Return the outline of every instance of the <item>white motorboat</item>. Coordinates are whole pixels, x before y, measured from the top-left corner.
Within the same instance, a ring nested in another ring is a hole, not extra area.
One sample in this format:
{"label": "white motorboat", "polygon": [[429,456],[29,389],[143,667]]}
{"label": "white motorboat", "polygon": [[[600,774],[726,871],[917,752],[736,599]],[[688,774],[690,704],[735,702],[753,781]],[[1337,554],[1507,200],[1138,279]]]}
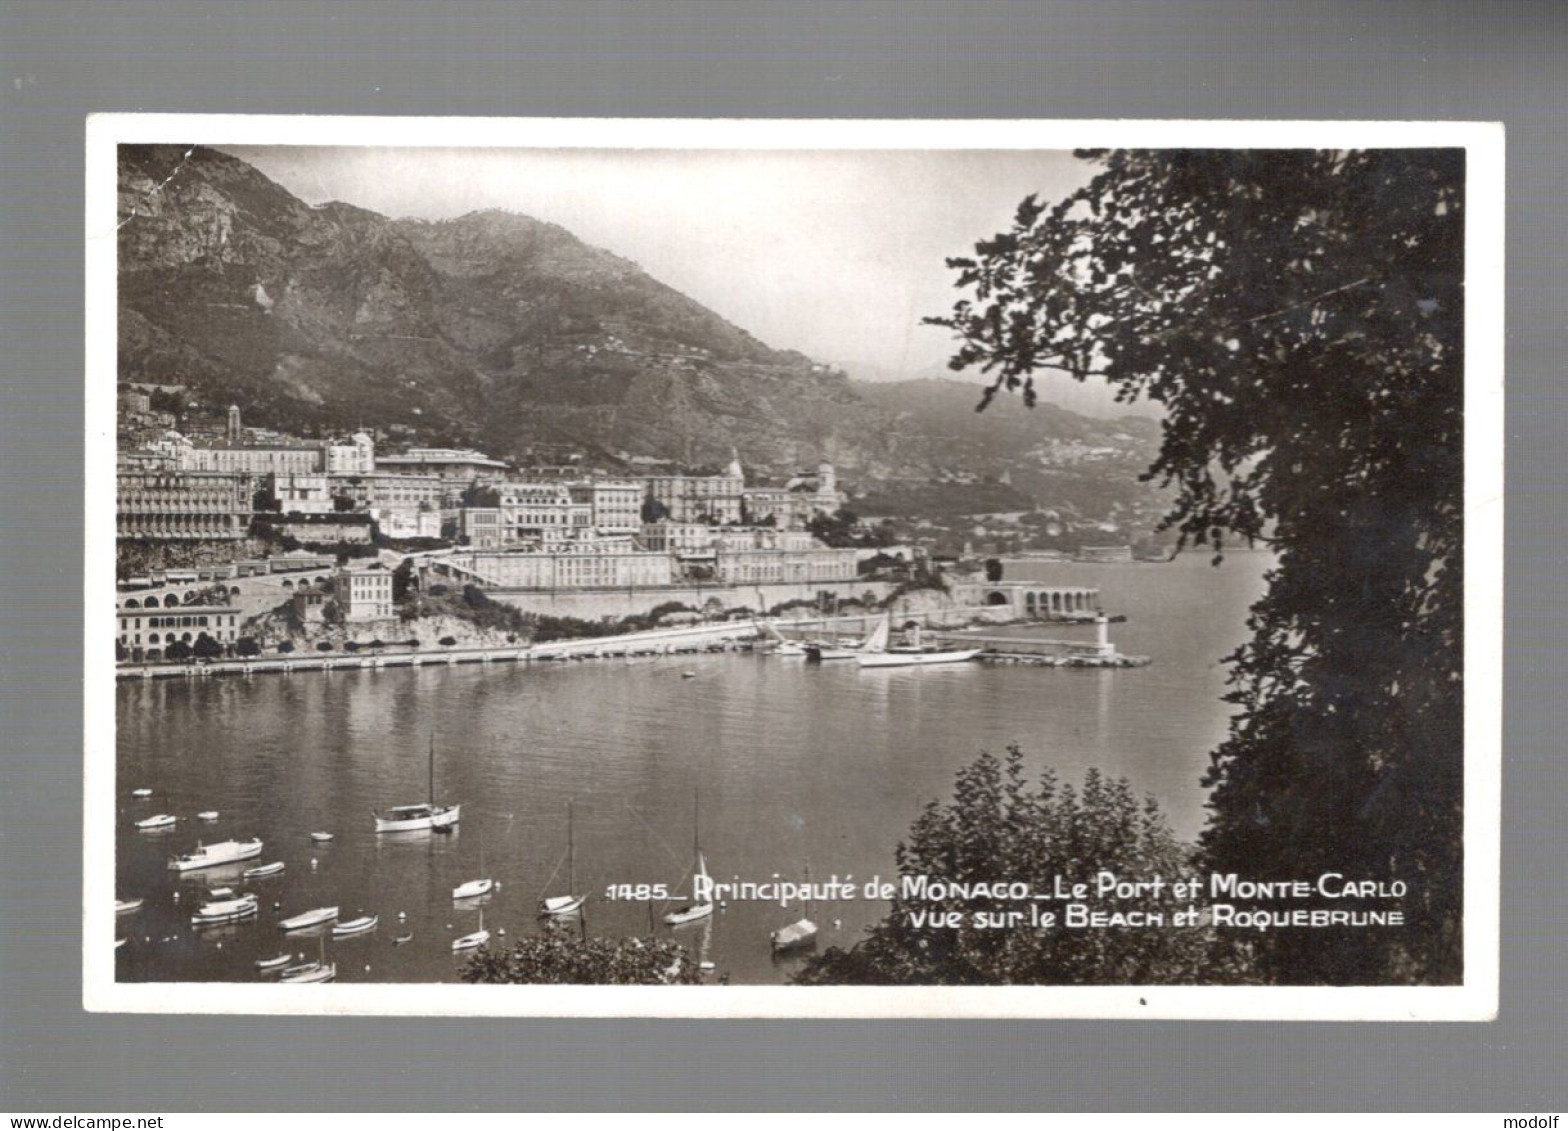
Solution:
{"label": "white motorboat", "polygon": [[197,819],[207,822],[215,821],[219,818],[220,812],[213,810],[198,812]]}
{"label": "white motorboat", "polygon": [[569,915],[581,909],[586,901],[586,895],[571,894],[575,888],[575,866],[573,804],[568,800],[568,840],[566,858],[568,873],[567,894],[543,898],[540,903],[540,912],[542,916],[557,917]]}
{"label": "white motorboat", "polygon": [[315,842],[321,843],[333,841],[334,837],[333,833],[322,831],[310,833],[310,839]]}
{"label": "white motorboat", "polygon": [[281,930],[288,931],[299,930],[320,925],[335,920],[338,916],[339,908],[335,906],[317,908],[280,921],[278,925]]}
{"label": "white motorboat", "polygon": [[254,965],[257,970],[269,972],[283,968],[289,964],[293,956],[287,953],[275,957],[257,960]]}
{"label": "white motorboat", "polygon": [[132,796],[136,798],[142,799],[150,797],[153,792],[151,788],[137,788],[132,791]]}
{"label": "white motorboat", "polygon": [[461,937],[453,941],[451,950],[455,953],[476,949],[488,943],[491,937],[490,932],[483,927],[483,909],[481,908],[479,914],[479,930]]}
{"label": "white motorboat", "polygon": [[279,874],[285,870],[285,861],[277,861],[245,870],[242,878],[249,879],[262,878]]}
{"label": "white motorboat", "polygon": [[177,823],[178,818],[170,814],[158,814],[135,822],[135,827],[139,830],[148,831],[170,827]]}
{"label": "white motorboat", "polygon": [[457,825],[460,818],[460,805],[439,805],[436,800],[434,770],[434,741],[432,736],[429,752],[429,801],[425,803],[393,807],[383,813],[372,810],[377,833],[449,829]]}
{"label": "white motorboat", "polygon": [[124,946],[128,939],[127,937],[116,938],[114,946],[116,950],[117,950]]}
{"label": "white motorboat", "polygon": [[284,970],[279,977],[279,982],[295,984],[324,983],[335,981],[336,963],[315,962]]}
{"label": "white motorboat", "polygon": [[889,640],[891,633],[891,611],[884,617],[862,647],[856,659],[862,668],[907,666],[967,662],[981,653],[981,648],[953,650],[922,647],[919,626],[914,626],[912,643],[907,646],[889,647]]}
{"label": "white motorboat", "polygon": [[378,925],[379,917],[372,915],[334,924],[332,931],[334,938],[363,933],[372,930]]}
{"label": "white motorboat", "polygon": [[238,894],[228,888],[218,888],[208,893],[208,899],[190,919],[193,926],[236,922],[256,915],[260,907],[257,898],[251,894]]}
{"label": "white motorboat", "polygon": [[699,877],[705,882],[708,878],[704,856],[700,847],[700,797],[694,792],[694,852],[695,860],[692,878],[693,890],[692,901],[665,914],[662,919],[667,925],[678,926],[702,920],[712,915],[713,903],[696,899]]}
{"label": "white motorboat", "polygon": [[257,838],[248,841],[230,840],[208,845],[198,844],[195,850],[186,854],[169,858],[168,869],[181,872],[227,864],[254,858],[261,854],[263,843],[261,839]]}
{"label": "white motorboat", "polygon": [[138,910],[144,905],[144,898],[132,898],[134,899],[117,900],[115,906],[115,911],[116,915],[130,913]]}

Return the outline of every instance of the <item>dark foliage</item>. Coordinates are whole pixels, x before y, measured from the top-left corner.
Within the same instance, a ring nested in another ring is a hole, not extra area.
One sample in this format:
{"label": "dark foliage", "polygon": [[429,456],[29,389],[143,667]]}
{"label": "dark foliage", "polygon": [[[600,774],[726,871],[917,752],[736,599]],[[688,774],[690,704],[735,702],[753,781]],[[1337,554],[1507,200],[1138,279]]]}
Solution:
{"label": "dark foliage", "polygon": [[1053,207],[1026,198],[1012,229],[977,245],[975,258],[949,261],[972,294],[941,320],[961,341],[952,368],[977,367],[994,377],[985,399],[1015,389],[1032,403],[1038,373],[1107,378],[1123,401],[1146,395],[1167,408],[1161,449],[1148,474],[1178,491],[1166,524],[1185,544],[1221,549],[1226,532],[1273,546],[1279,557],[1249,621],[1251,638],[1230,660],[1235,721],[1204,782],[1214,790],[1203,849],[1215,869],[1310,877],[1323,870],[1410,884],[1405,932],[1273,933],[1259,955],[1270,979],[1301,983],[1453,982],[1462,978],[1462,664],[1463,152],[1455,150],[1312,151],[1082,153],[1103,166],[1090,185]]}
{"label": "dark foliage", "polygon": [[[1174,838],[1154,800],[1138,801],[1126,780],[1107,779],[1091,768],[1081,788],[1060,785],[1048,769],[1034,788],[1026,779],[1021,751],[1014,745],[1003,761],[988,753],[958,773],[951,802],[929,804],[897,851],[898,875],[962,883],[1022,881],[1038,892],[1051,891],[1053,879],[1090,882],[1102,868],[1127,879],[1183,879],[1193,872],[1192,852]],[[810,961],[796,979],[807,984],[1001,985],[1006,984],[1191,984],[1241,981],[1241,965],[1232,943],[1204,928],[1114,929],[936,929],[911,923],[910,912],[943,911],[973,912],[1014,910],[1022,905],[990,898],[934,900],[899,896],[888,916],[851,949],[831,948]],[[1140,901],[1142,909],[1164,911],[1168,919],[1183,906],[1166,889],[1164,897]]]}
{"label": "dark foliage", "polygon": [[583,938],[565,927],[556,927],[537,937],[523,936],[512,942],[509,951],[482,949],[470,958],[460,974],[465,983],[500,984],[691,985],[699,983],[700,971],[685,948],[672,940],[652,938]]}

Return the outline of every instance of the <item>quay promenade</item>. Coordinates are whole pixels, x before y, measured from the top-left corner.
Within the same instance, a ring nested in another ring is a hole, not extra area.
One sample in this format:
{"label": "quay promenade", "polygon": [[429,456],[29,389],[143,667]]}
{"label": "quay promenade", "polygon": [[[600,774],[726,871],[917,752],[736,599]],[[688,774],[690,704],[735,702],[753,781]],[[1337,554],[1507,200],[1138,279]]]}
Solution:
{"label": "quay promenade", "polygon": [[[245,658],[187,662],[123,663],[116,666],[117,681],[323,671],[471,664],[544,662],[696,653],[712,649],[735,649],[763,637],[766,625],[788,636],[812,635],[855,639],[867,633],[882,614],[855,614],[846,616],[779,619],[763,622],[720,622],[679,626],[611,636],[577,638],[529,645],[457,646],[435,649],[386,648],[333,653],[277,654]],[[942,639],[981,646],[998,659],[1021,659],[1026,654],[1060,650],[1083,657],[1112,655],[1102,622],[1097,643],[1062,639],[1034,638],[1021,639],[940,632]],[[900,624],[913,620],[924,624],[997,610],[990,606],[902,613]]]}

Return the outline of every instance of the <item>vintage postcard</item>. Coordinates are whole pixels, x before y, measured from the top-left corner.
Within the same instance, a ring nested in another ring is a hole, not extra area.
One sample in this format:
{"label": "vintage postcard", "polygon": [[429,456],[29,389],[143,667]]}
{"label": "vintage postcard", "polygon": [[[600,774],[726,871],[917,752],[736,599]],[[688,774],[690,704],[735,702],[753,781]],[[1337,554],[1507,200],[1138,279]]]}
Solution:
{"label": "vintage postcard", "polygon": [[571,1016],[1068,1017],[1487,1020],[1497,1006],[1502,561],[1502,128],[1478,123],[449,120],[105,115],[88,122],[84,1003],[101,1011]]}

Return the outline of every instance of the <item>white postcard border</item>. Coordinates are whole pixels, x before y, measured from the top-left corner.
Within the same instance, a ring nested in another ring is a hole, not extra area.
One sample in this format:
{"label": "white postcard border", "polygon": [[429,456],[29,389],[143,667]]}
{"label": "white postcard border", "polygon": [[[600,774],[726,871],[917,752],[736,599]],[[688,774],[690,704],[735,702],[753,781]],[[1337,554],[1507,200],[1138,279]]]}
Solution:
{"label": "white postcard border", "polygon": [[[83,689],[83,1004],[94,1012],[458,1016],[820,1018],[1080,1018],[1346,1020],[1491,1020],[1498,1003],[1503,608],[1504,136],[1501,124],[1472,122],[549,119],[314,117],[263,115],[105,114],[87,121]],[[292,987],[223,983],[117,983],[114,979],[115,732],[113,664],[105,643],[113,628],[116,334],[116,146],[123,143],[465,147],[778,149],[1369,148],[1464,147],[1467,151],[1466,227],[1464,985],[1440,987],[804,987],[774,986],[604,987],[337,984],[312,987],[308,997]]]}

